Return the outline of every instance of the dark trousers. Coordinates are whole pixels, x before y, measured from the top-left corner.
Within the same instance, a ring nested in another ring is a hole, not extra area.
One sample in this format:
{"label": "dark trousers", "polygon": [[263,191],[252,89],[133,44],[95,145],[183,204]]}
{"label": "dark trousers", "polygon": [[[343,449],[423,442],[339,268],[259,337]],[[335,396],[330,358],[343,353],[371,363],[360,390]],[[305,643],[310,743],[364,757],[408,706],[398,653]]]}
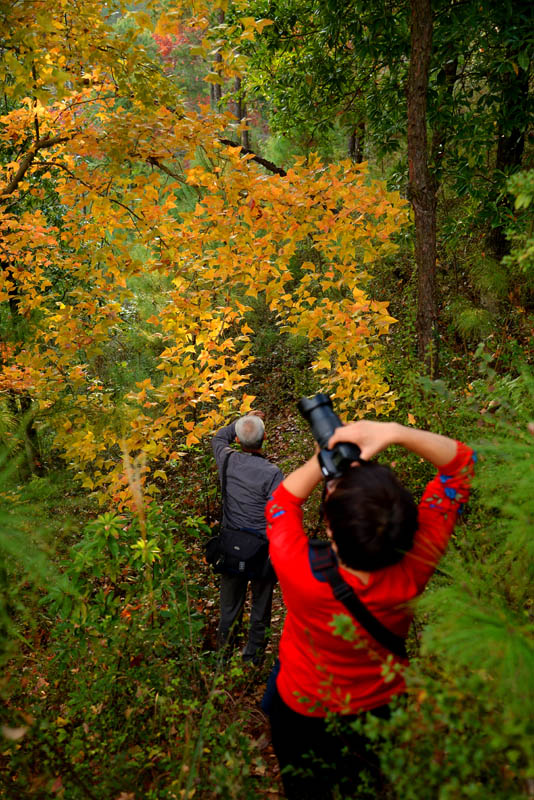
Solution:
{"label": "dark trousers", "polygon": [[[270,711],[272,744],[280,766],[285,793],[288,800],[329,800],[333,798],[379,798],[383,789],[380,774],[379,761],[366,737],[350,729],[350,724],[361,715],[336,715],[329,721],[321,717],[310,717],[299,714],[288,707],[276,690]],[[375,709],[371,713],[387,720],[390,714],[389,707],[385,705]]]}
{"label": "dark trousers", "polygon": [[229,652],[235,643],[235,639],[241,624],[248,585],[250,583],[252,595],[252,601],[248,639],[243,654],[246,659],[260,661],[266,644],[266,630],[270,626],[273,590],[276,580],[272,578],[262,579],[248,579],[242,576],[222,574],[220,588],[220,620],[217,635],[217,644],[220,649],[227,645]]}

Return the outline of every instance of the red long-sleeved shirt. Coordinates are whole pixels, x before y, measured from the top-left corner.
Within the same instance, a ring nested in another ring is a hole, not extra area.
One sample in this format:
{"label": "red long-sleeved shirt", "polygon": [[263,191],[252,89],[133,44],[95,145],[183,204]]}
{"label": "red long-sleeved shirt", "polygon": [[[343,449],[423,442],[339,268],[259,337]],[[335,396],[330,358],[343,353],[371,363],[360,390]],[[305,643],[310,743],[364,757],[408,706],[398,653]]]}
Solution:
{"label": "red long-sleeved shirt", "polygon": [[[266,507],[267,528],[272,562],[279,579],[287,612],[280,644],[281,669],[277,679],[277,687],[281,697],[288,706],[299,713],[311,716],[325,716],[327,712],[352,713],[369,710],[384,704],[405,688],[402,670],[391,668],[405,663],[380,645],[354,620],[358,640],[349,642],[332,632],[333,616],[350,612],[335,598],[329,584],[314,577],[309,560],[308,539],[302,527],[302,501],[280,484]],[[339,571],[363,602],[380,621],[398,635],[406,636],[413,615],[408,603],[423,591],[444,551],[454,527],[459,509],[467,501],[475,457],[473,450],[458,442],[456,455],[450,463],[441,468],[427,486],[419,506],[418,525],[412,548],[399,563],[371,573],[367,586],[342,566]]]}

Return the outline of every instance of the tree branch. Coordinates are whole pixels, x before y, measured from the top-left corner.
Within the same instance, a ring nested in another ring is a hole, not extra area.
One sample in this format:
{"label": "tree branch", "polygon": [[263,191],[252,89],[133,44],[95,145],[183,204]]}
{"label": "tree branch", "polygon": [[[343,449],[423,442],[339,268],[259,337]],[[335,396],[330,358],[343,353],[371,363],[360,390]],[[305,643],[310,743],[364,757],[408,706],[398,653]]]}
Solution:
{"label": "tree branch", "polygon": [[157,167],[163,172],[181,183],[185,183],[184,178],[177,173],[173,171],[168,167],[161,163],[160,159],[156,156],[150,156],[146,159],[149,164]]}
{"label": "tree branch", "polygon": [[59,136],[51,137],[48,135],[40,139],[38,139],[33,146],[24,157],[20,163],[17,171],[10,182],[0,191],[0,199],[11,195],[15,190],[24,177],[27,171],[33,162],[39,150],[51,147],[70,140],[73,136]]}
{"label": "tree branch", "polygon": [[[67,173],[72,179],[80,183],[91,191],[95,192],[100,197],[107,198],[107,193],[109,190],[109,184],[105,193],[73,173],[68,167],[58,162],[50,161],[51,162],[44,161],[46,162],[38,162],[37,167],[53,167],[61,169]],[[124,209],[134,218],[142,222],[142,218],[137,214],[127,205],[114,197],[109,197],[109,202],[116,204]]]}
{"label": "tree branch", "polygon": [[217,139],[220,143],[231,147],[240,148],[241,153],[247,155],[253,155],[252,159],[261,165],[269,171],[279,175],[283,177],[287,175],[287,173],[284,169],[265,159],[259,156],[251,150],[242,146],[238,143],[227,139]]}

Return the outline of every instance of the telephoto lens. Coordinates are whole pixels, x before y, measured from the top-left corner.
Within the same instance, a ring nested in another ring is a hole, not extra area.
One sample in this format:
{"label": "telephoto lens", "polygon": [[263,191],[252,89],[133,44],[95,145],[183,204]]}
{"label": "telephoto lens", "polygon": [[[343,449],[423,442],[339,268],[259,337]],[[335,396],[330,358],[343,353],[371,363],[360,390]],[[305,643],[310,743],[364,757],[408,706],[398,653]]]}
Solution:
{"label": "telephoto lens", "polygon": [[332,450],[328,449],[328,441],[336,429],[342,425],[341,421],[333,409],[330,395],[320,393],[311,398],[302,397],[298,404],[298,408],[302,416],[309,422],[313,435],[321,449],[318,456],[322,474],[326,480],[339,477],[350,467],[353,462],[360,460],[360,449],[357,445],[346,442],[337,443]]}
{"label": "telephoto lens", "polygon": [[336,428],[342,425],[341,420],[333,410],[332,402],[330,396],[324,393],[320,393],[311,398],[303,397],[298,404],[298,408],[301,414],[308,422],[311,428],[313,436],[321,448],[326,448],[329,440]]}

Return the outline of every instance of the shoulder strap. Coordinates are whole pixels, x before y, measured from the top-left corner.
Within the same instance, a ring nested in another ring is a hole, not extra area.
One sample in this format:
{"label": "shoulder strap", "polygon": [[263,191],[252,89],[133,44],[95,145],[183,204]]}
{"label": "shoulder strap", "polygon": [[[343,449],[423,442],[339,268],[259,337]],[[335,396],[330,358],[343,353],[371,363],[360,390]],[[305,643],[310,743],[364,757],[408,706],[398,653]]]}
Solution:
{"label": "shoulder strap", "polygon": [[233,451],[230,449],[224,460],[222,469],[221,478],[221,484],[222,500],[224,504],[225,493],[226,491],[226,481],[228,464],[229,458],[232,454]]}
{"label": "shoulder strap", "polygon": [[336,559],[329,543],[320,541],[316,542],[310,540],[309,547],[309,554],[312,570],[323,576],[329,583],[335,596],[347,609],[350,613],[375,640],[384,647],[405,660],[407,656],[405,639],[393,633],[375,617],[358,597],[351,587],[342,577],[339,572]]}
{"label": "shoulder strap", "polygon": [[232,449],[230,449],[224,460],[221,473],[221,524],[222,522],[222,518],[224,514],[224,508],[226,493],[226,488],[227,472],[229,459],[232,454]]}

